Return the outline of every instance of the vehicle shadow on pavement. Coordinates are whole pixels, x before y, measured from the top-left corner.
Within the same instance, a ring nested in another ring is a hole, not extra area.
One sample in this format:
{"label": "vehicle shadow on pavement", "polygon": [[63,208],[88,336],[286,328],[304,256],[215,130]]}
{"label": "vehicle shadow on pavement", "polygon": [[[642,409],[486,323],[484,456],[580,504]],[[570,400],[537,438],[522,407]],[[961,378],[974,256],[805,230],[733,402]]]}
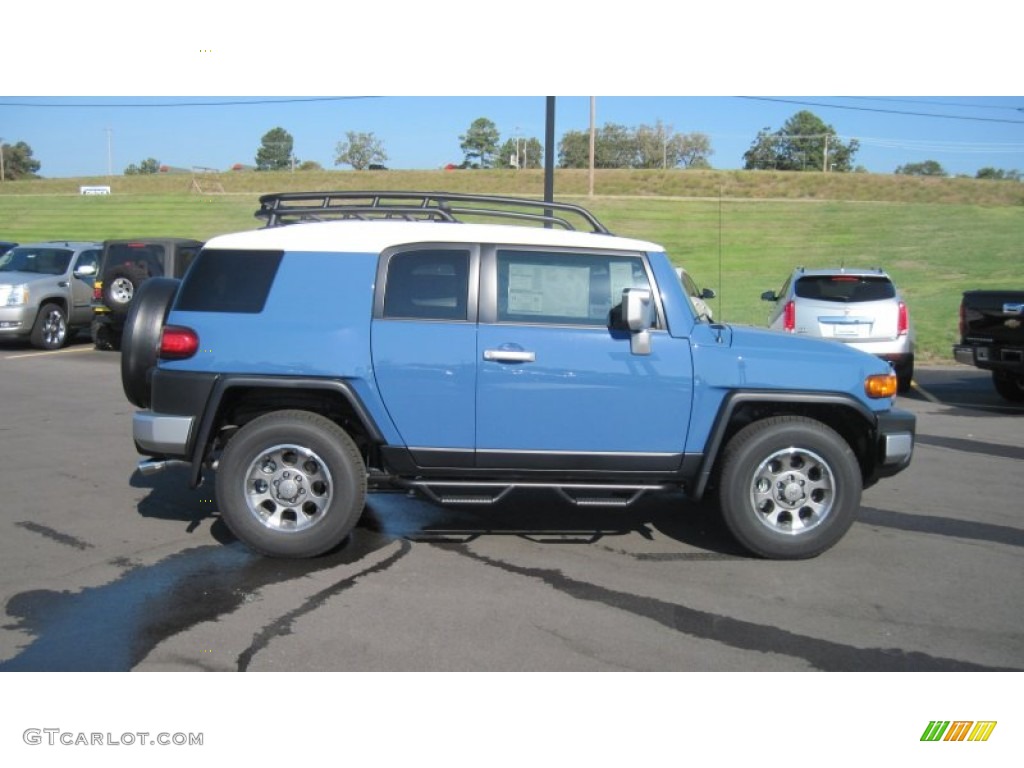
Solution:
{"label": "vehicle shadow on pavement", "polygon": [[651,542],[659,536],[670,538],[686,547],[727,556],[748,556],[735,542],[724,525],[713,502],[692,503],[675,494],[652,495],[624,508],[588,507],[575,506],[552,493],[520,491],[492,505],[468,504],[453,506],[441,505],[415,495],[396,493],[370,494],[360,525],[398,538],[434,543],[466,543],[487,536],[514,536],[538,543],[561,545],[591,544],[637,536]]}
{"label": "vehicle shadow on pavement", "polygon": [[219,543],[229,543],[236,540],[217,512],[212,483],[209,479],[197,489],[190,488],[188,481],[189,467],[170,467],[161,472],[147,476],[138,471],[134,472],[130,479],[131,487],[151,491],[148,495],[138,502],[137,509],[142,517],[168,521],[180,521],[188,524],[186,529],[188,533],[193,533],[205,523],[209,524],[210,535]]}

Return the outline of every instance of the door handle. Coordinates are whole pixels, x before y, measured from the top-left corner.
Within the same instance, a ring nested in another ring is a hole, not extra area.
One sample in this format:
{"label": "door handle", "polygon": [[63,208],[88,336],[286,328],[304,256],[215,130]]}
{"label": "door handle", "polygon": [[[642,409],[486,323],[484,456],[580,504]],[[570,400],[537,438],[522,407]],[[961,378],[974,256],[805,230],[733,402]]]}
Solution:
{"label": "door handle", "polygon": [[534,352],[522,350],[500,349],[488,349],[483,352],[483,360],[498,362],[515,362],[519,363],[530,362],[535,362],[536,356]]}

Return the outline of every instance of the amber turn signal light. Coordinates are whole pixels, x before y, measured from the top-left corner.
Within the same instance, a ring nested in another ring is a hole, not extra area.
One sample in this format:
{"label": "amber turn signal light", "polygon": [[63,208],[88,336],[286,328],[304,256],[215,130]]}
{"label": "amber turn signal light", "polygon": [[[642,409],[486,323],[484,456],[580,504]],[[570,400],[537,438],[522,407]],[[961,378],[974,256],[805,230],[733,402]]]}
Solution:
{"label": "amber turn signal light", "polygon": [[892,372],[887,374],[879,374],[870,376],[865,379],[865,393],[870,398],[877,399],[893,397],[897,394],[897,390],[898,384],[896,375]]}

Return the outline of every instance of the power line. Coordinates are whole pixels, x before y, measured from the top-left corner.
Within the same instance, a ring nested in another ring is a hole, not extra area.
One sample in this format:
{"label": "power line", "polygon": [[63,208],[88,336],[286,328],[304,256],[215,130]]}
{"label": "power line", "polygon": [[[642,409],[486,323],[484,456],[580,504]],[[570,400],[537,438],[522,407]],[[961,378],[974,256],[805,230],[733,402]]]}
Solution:
{"label": "power line", "polygon": [[1015,107],[1003,105],[987,104],[970,104],[922,99],[917,99],[890,97],[844,96],[843,99],[870,101],[878,101],[892,103],[898,103],[919,104],[935,106],[944,106],[967,109],[979,109],[1024,112],[1024,107]]}
{"label": "power line", "polygon": [[378,96],[341,96],[339,97],[304,97],[273,99],[241,100],[206,102],[127,103],[97,103],[79,104],[24,102],[0,102],[1,107],[64,108],[156,108],[242,106],[257,105],[360,100],[382,98]]}
{"label": "power line", "polygon": [[781,98],[742,96],[741,99],[765,101],[823,108],[842,109],[854,111],[869,112],[933,118],[950,119],[981,122],[991,122],[1024,125],[1024,120],[1017,120],[966,116],[905,111],[832,104]]}

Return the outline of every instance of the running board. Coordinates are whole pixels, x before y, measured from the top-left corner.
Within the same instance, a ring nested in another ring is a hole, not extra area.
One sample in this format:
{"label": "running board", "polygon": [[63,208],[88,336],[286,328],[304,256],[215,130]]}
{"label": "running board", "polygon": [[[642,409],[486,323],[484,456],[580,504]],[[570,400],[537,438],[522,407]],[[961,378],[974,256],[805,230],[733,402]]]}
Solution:
{"label": "running board", "polygon": [[567,501],[577,506],[628,507],[649,492],[671,491],[676,486],[653,484],[559,484],[532,482],[503,483],[499,482],[447,481],[407,481],[408,486],[421,492],[434,502],[445,505],[473,504],[478,505],[490,505],[498,502],[514,490],[521,489],[536,489],[553,490]]}

